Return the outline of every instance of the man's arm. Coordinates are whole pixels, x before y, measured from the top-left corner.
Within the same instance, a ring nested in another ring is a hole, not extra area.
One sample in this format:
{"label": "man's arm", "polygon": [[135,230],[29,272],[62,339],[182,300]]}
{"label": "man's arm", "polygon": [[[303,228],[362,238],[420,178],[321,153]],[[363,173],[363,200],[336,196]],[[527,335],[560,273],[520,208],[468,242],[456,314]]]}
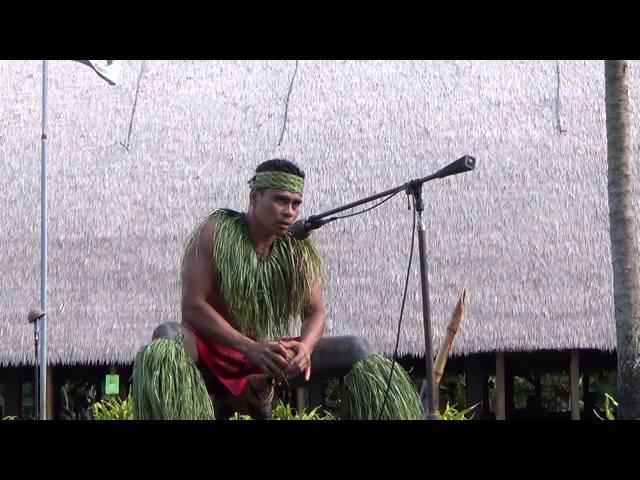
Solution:
{"label": "man's arm", "polygon": [[203,226],[197,241],[192,244],[186,255],[182,273],[182,321],[201,335],[210,338],[216,342],[245,354],[251,362],[277,378],[282,378],[282,372],[286,367],[286,352],[282,346],[274,342],[268,342],[258,343],[238,332],[210,305],[208,299],[212,296],[217,294],[217,285],[212,264],[212,256],[213,240],[215,233],[215,225],[211,220]]}
{"label": "man's arm", "polygon": [[325,306],[324,306],[321,282],[318,280],[313,284],[311,301],[305,310],[302,325],[301,338],[301,342],[308,346],[311,354],[324,332],[326,316]]}
{"label": "man's arm", "polygon": [[246,354],[252,341],[237,331],[209,304],[207,299],[213,294],[216,283],[211,262],[214,230],[214,224],[210,221],[203,226],[197,241],[193,243],[187,252],[182,273],[182,321],[202,335],[208,337],[221,344]]}
{"label": "man's arm", "polygon": [[311,355],[322,335],[325,327],[326,313],[323,298],[321,282],[317,279],[312,288],[311,300],[305,311],[302,326],[301,337],[301,341],[289,341],[281,342],[284,347],[292,349],[297,355],[289,362],[289,366],[285,372],[287,378],[293,378],[303,372],[307,381],[310,377]]}

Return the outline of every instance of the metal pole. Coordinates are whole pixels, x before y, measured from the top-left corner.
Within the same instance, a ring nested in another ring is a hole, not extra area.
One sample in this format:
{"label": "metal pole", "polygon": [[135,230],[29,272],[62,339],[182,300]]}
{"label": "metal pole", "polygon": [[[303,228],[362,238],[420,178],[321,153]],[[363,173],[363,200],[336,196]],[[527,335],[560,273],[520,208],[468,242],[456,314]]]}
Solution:
{"label": "metal pole", "polygon": [[[40,301],[42,311],[47,312],[47,232],[48,228],[47,215],[47,176],[48,170],[47,159],[48,147],[47,138],[48,124],[47,120],[48,88],[48,61],[43,59],[42,68],[42,110],[41,165],[41,267],[40,290]],[[39,407],[40,419],[47,420],[46,390],[47,360],[47,316],[46,312],[39,321],[39,345],[40,349],[39,362]]]}
{"label": "metal pole", "polygon": [[434,359],[432,343],[432,334],[430,312],[429,287],[428,280],[428,269],[426,247],[426,230],[422,215],[424,208],[422,197],[422,183],[413,183],[410,188],[415,199],[415,205],[417,216],[417,226],[421,282],[421,292],[423,312],[423,317],[425,341],[426,385],[427,396],[424,403],[425,417],[428,420],[434,420],[438,418],[436,413],[437,409],[436,401],[434,377]]}
{"label": "metal pole", "polygon": [[38,351],[39,345],[38,334],[39,336],[38,328],[39,322],[36,320],[34,323],[34,336],[35,358],[35,378],[34,383],[35,387],[34,392],[34,416],[36,420],[40,418],[39,411],[39,401],[40,397],[39,392],[39,370],[38,357],[39,359]]}

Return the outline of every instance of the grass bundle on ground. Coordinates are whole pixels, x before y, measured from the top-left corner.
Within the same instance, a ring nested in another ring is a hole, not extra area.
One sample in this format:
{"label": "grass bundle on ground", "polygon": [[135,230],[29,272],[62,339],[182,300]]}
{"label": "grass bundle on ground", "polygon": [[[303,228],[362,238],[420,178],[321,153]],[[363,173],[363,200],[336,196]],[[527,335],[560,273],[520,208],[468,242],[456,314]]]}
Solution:
{"label": "grass bundle on ground", "polygon": [[[340,405],[340,418],[344,420],[424,420],[423,410],[418,393],[411,379],[403,368],[392,360],[379,355],[370,355],[355,364],[349,373],[345,376]],[[393,372],[388,395],[383,410],[382,409],[391,369],[394,363]]]}
{"label": "grass bundle on ground", "polygon": [[159,338],[142,348],[136,356],[133,372],[133,410],[135,420],[214,420],[214,410],[201,374],[189,357],[180,342],[171,339]]}

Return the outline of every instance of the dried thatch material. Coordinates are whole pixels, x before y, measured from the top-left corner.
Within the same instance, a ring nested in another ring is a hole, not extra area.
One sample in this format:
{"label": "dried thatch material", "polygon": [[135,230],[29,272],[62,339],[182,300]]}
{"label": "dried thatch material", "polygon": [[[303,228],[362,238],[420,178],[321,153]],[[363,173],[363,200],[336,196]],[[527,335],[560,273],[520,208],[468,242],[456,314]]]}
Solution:
{"label": "dried thatch material", "polygon": [[[131,118],[141,62],[126,62],[122,73],[123,85],[112,87],[77,62],[50,62],[50,117],[49,344],[52,363],[130,362],[158,323],[179,318],[180,290],[178,269],[184,240],[203,215],[217,207],[246,208],[251,170],[262,160],[278,156],[297,159],[307,171],[305,215],[325,210],[425,175],[466,153],[477,157],[477,171],[424,186],[435,346],[440,345],[459,286],[467,282],[472,292],[451,354],[456,355],[482,351],[584,348],[614,349],[615,341],[609,253],[603,65],[598,61],[559,61],[559,84],[555,61],[346,61],[300,61],[289,100],[286,130],[278,147],[294,61],[147,61],[140,80],[135,115]],[[0,365],[32,362],[32,331],[25,314],[38,302],[39,238],[40,61],[1,62],[0,67],[0,179]],[[329,334],[364,335],[378,352],[392,352],[409,245],[411,217],[402,194],[370,213],[327,225],[314,236],[325,262]],[[424,349],[416,261],[399,353],[422,353]],[[640,90],[637,63],[630,62],[630,91]],[[632,129],[637,128],[640,96],[631,96]]]}

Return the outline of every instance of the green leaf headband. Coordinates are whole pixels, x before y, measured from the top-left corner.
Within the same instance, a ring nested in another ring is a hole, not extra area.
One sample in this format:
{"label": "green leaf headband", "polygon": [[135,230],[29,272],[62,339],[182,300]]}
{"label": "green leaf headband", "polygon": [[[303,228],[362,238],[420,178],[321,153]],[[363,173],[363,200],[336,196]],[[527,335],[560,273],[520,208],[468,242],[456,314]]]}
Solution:
{"label": "green leaf headband", "polygon": [[301,195],[303,194],[304,184],[304,179],[296,175],[279,171],[266,171],[257,173],[249,182],[250,188],[271,188],[284,190]]}

